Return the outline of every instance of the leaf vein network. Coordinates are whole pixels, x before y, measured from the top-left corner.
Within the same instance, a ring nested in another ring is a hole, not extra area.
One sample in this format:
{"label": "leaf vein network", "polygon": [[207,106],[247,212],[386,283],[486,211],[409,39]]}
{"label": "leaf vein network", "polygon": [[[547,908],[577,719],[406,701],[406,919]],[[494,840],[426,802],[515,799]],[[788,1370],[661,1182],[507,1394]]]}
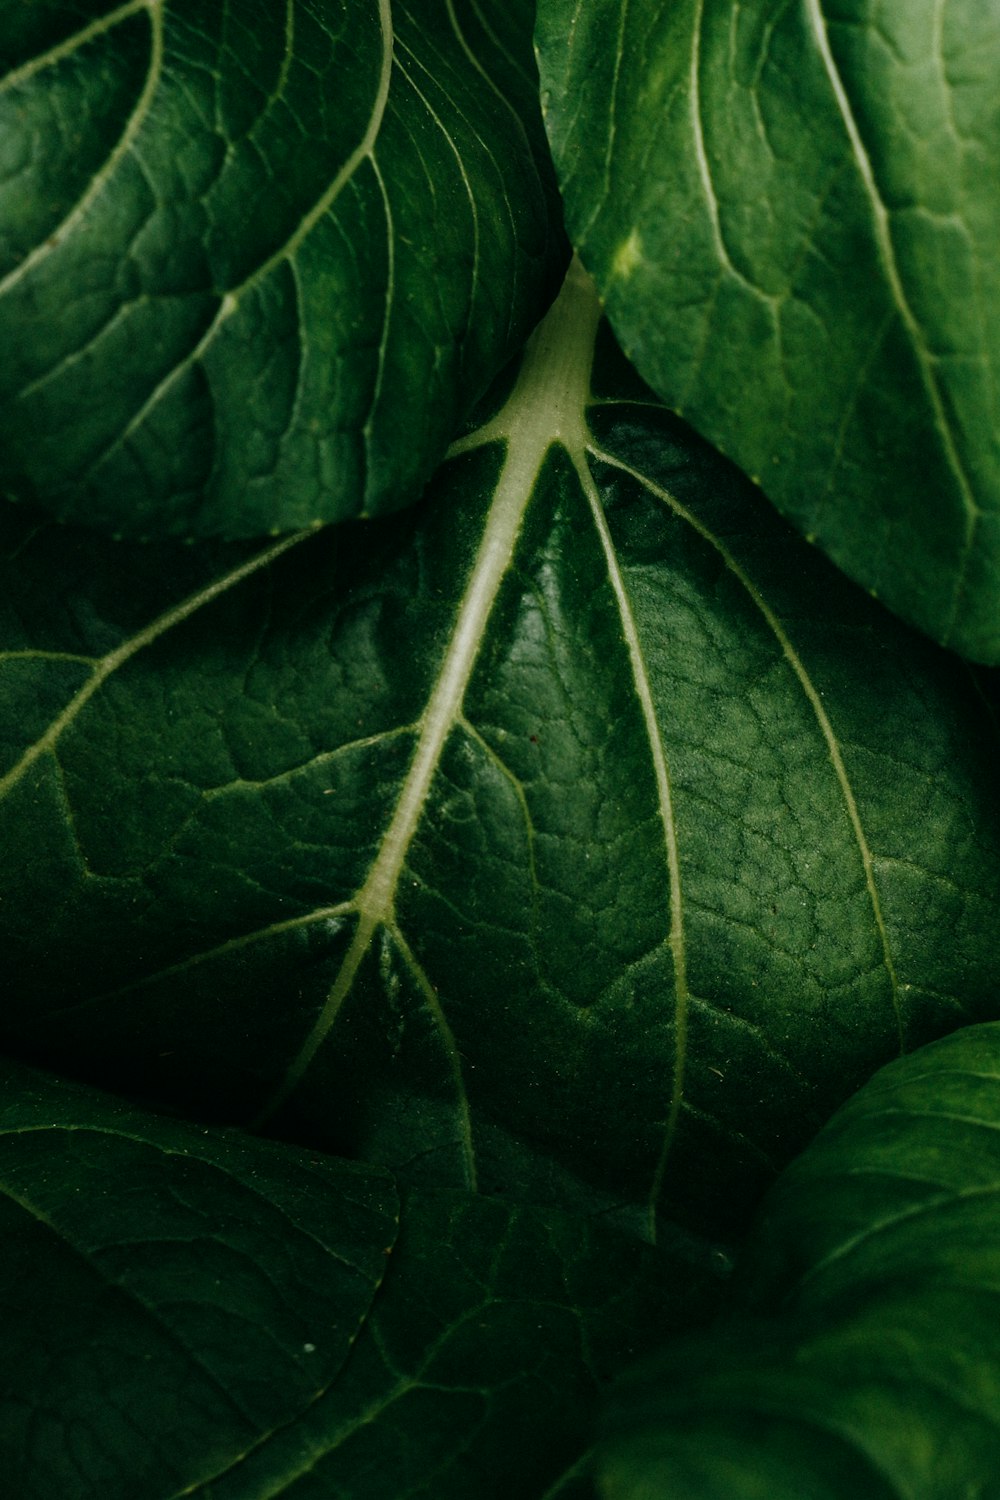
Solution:
{"label": "leaf vein network", "polygon": [[966,524],[955,577],[950,615],[945,625],[942,639],[946,645],[956,620],[963,593],[981,511],[959,450],[924,333],[907,297],[896,256],[890,223],[890,214],[879,189],[871,159],[860,132],[843,79],[834,56],[821,0],[804,0],[805,10],[819,55],[830,85],[871,210],[876,243],[891,297],[912,346],[934,417],[934,424],[941,441],[947,465],[953,475],[966,515]]}
{"label": "leaf vein network", "polygon": [[75,1240],[69,1238],[48,1215],[41,1210],[25,1195],[14,1190],[0,1179],[0,1192],[50,1231],[81,1261],[85,1264],[106,1284],[112,1287],[128,1301],[138,1307],[161,1331],[169,1342],[181,1351],[204,1375],[209,1383],[222,1397],[226,1405],[235,1411],[241,1420],[252,1428],[253,1418],[236,1399],[225,1382],[169,1322],[156,1305],[141,1295],[134,1284],[127,1279],[114,1277],[102,1266],[100,1260]]}
{"label": "leaf vein network", "polygon": [[387,929],[423,995],[425,1005],[443,1045],[450,1064],[457,1099],[461,1132],[461,1143],[468,1191],[476,1192],[477,1182],[476,1160],[468,1094],[463,1075],[461,1057],[455,1035],[446,1017],[437,992],[425,970],[397,925],[393,922]]}
{"label": "leaf vein network", "polygon": [[692,132],[696,161],[711,225],[713,239],[719,259],[725,271],[754,297],[766,303],[774,316],[777,299],[751,280],[735,265],[726,242],[722,227],[721,208],[715,187],[705,136],[701,95],[701,48],[704,20],[705,0],[695,0],[694,20],[692,28],[692,50],[689,74]]}
{"label": "leaf vein network", "polygon": [[93,177],[83,193],[58,226],[0,281],[0,297],[20,281],[55,250],[83,217],[134,144],[150,112],[162,75],[164,48],[164,28],[163,15],[165,0],[136,0],[136,3],[125,5],[104,19],[106,24],[95,23],[78,34],[88,40],[111,24],[143,11],[148,11],[151,31],[149,67],[144,85],[122,133],[102,167]]}
{"label": "leaf vein network", "polygon": [[[665,1179],[668,1158],[673,1145],[684,1091],[687,1039],[688,985],[686,971],[686,947],[679,849],[668,758],[656,712],[644,653],[627,588],[596,485],[585,454],[571,453],[605,560],[625,640],[651,758],[667,864],[668,886],[669,941],[674,973],[674,1061],[670,1100],[662,1148],[651,1182],[649,1197],[649,1229],[654,1239],[656,1207]],[[592,447],[589,452],[599,457],[598,451]]]}
{"label": "leaf vein network", "polygon": [[135,635],[95,662],[91,676],[66,704],[44,733],[22,755],[19,761],[0,777],[0,800],[15,786],[38,759],[50,751],[92,698],[112,675],[141,650],[242,581],[266,567],[284,553],[314,534],[311,528],[290,535],[263,550],[222,577],[163,613]]}
{"label": "leaf vein network", "polygon": [[[390,0],[379,0],[379,13],[382,32],[382,50],[380,72],[374,100],[364,134],[335,175],[333,181],[284,242],[237,286],[228,289],[221,295],[213,318],[192,348],[177,361],[143,400],[121,431],[89,465],[91,471],[122,447],[183,374],[202,360],[214,343],[220,331],[240,307],[244,297],[281,265],[290,263],[303,241],[326,215],[365,162],[369,162],[381,187],[381,177],[375,161],[375,146],[387,106],[393,65],[393,40]],[[0,282],[0,295],[6,283]]]}
{"label": "leaf vein network", "polygon": [[840,787],[845,807],[861,859],[875,926],[883,957],[898,1034],[900,1051],[904,1051],[904,1034],[897,976],[874,874],[874,864],[840,746],[819,694],[783,625],[725,544],[691,512],[664,489],[639,470],[603,450],[594,448],[594,457],[629,474],[651,494],[658,498],[715,550],[745,591],[778,643],[812,710],[827,748],[833,771]]}

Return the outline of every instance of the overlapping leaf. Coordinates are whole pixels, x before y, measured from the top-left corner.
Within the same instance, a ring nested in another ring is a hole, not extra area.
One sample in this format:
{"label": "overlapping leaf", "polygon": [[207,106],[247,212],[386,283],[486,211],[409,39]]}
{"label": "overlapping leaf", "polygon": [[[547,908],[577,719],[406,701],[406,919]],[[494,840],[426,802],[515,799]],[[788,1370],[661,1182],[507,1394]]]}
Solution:
{"label": "overlapping leaf", "polygon": [[116,548],[55,528],[9,527],[4,619],[3,944],[9,974],[1,1024],[16,1046],[103,1078],[396,1167],[414,1177],[619,1212],[650,1232],[659,1211],[720,1231],[847,1094],[897,1051],[995,1009],[1000,824],[995,783],[996,727],[969,671],[895,622],[800,541],[739,476],[638,387],[603,332],[592,290],[576,272],[534,341],[509,398],[460,443],[419,513],[241,552]]}
{"label": "overlapping leaf", "polygon": [[27,1497],[168,1497],[230,1467],[272,1432],[293,1424],[338,1377],[378,1290],[398,1228],[398,1198],[387,1174],[267,1142],[147,1115],[127,1105],[4,1063],[0,1112],[0,1291],[4,1312],[0,1334],[0,1452],[10,1492]]}
{"label": "overlapping leaf", "polygon": [[531,3],[477,5],[458,0],[414,8],[400,0],[132,0],[72,5],[40,1],[4,7],[0,23],[0,490],[36,499],[58,515],[126,535],[256,535],[400,507],[416,496],[469,405],[536,322],[555,283],[562,245],[530,54]]}
{"label": "overlapping leaf", "polygon": [[969,1027],[884,1070],[841,1111],[780,1181],[766,1204],[744,1275],[742,1322],[671,1349],[661,1362],[623,1381],[609,1428],[603,1493],[610,1500],[647,1500],[667,1493],[678,1500],[852,1500],[861,1494],[874,1500],[940,1500],[993,1494],[1000,1469],[1000,1343],[996,1334],[1000,1286],[1000,1027]]}
{"label": "overlapping leaf", "polygon": [[264,1495],[382,1500],[384,1496],[539,1497],[580,1463],[590,1439],[595,1390],[633,1354],[691,1320],[712,1301],[711,1278],[605,1230],[556,1214],[509,1207],[466,1195],[410,1197],[401,1205],[386,1173],[273,1143],[157,1117],[69,1084],[4,1064],[0,1113],[0,1301],[0,1457],[10,1493],[35,1500],[170,1500],[181,1493],[209,1500],[258,1500]]}
{"label": "overlapping leaf", "polygon": [[1000,194],[998,190],[1000,27],[995,9],[974,0],[914,4],[911,0],[809,0],[742,5],[733,0],[687,0],[665,7],[656,0],[605,0],[583,7],[566,0],[541,0],[538,39],[548,123],[575,246],[598,282],[622,345],[661,395],[760,482],[773,501],[852,575],[933,636],[982,661],[1000,661]]}

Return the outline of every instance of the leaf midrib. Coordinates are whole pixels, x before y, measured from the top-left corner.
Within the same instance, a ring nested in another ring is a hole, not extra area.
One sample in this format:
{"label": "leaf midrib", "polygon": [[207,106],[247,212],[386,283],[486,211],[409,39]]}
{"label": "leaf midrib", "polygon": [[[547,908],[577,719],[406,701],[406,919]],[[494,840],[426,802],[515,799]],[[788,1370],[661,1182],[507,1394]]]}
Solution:
{"label": "leaf midrib", "polygon": [[354,937],[312,1030],[286,1070],[283,1081],[254,1123],[257,1129],[269,1120],[295,1090],[335,1023],[376,934],[385,926],[395,926],[395,899],[408,851],[422,817],[446,742],[460,720],[466,692],[503,579],[511,566],[522,523],[546,455],[555,442],[578,438],[582,431],[599,309],[589,281],[579,272],[569,274],[560,297],[529,343],[519,378],[507,403],[495,419],[456,446],[452,453],[464,452],[495,439],[506,440],[506,454],[454,625],[425,710],[418,721],[417,745],[379,850],[352,905],[360,917]]}

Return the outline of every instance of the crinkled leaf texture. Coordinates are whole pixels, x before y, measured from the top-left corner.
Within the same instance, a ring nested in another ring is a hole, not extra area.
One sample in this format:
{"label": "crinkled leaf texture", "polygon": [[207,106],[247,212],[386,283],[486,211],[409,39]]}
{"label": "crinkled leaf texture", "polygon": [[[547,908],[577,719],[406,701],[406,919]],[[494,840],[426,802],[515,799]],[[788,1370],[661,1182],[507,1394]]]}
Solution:
{"label": "crinkled leaf texture", "polygon": [[597,281],[622,346],[664,398],[760,482],[777,505],[843,568],[930,635],[981,661],[1000,661],[1000,186],[995,164],[1000,157],[1000,21],[995,7],[972,0],[935,4],[901,0],[771,0],[748,6],[732,0],[601,0],[583,7],[570,0],[541,0],[537,38],[547,119],[574,244]]}
{"label": "crinkled leaf texture", "polygon": [[44,505],[61,517],[129,536],[254,536],[398,508],[416,497],[472,402],[527,335],[555,289],[564,255],[559,208],[541,124],[531,46],[532,0],[446,0],[416,7],[401,0],[107,0],[34,0],[2,7],[0,44],[0,489]]}
{"label": "crinkled leaf texture", "polygon": [[721,1234],[845,1096],[900,1050],[995,1009],[1000,824],[995,778],[996,728],[970,670],[900,625],[801,541],[739,475],[639,387],[604,331],[591,285],[575,269],[512,382],[456,448],[420,511],[382,523],[296,537],[254,551],[126,548],[9,516],[0,684],[7,695],[0,801],[3,946],[9,970],[1,1021],[10,1045],[63,1067],[438,1181],[614,1213],[649,1234],[659,1214]]}
{"label": "crinkled leaf texture", "polygon": [[1000,1465],[1000,1025],[968,1027],[886,1068],[839,1112],[769,1194],[749,1252],[739,1303],[743,1317],[713,1334],[676,1343],[659,1363],[634,1372],[619,1386],[608,1426],[602,1493],[610,1500],[806,1500],[954,1500],[995,1495]]}
{"label": "crinkled leaf texture", "polygon": [[260,1500],[263,1496],[355,1500],[541,1497],[584,1461],[596,1388],[655,1336],[664,1337],[709,1305],[710,1281],[630,1239],[558,1213],[491,1203],[467,1193],[398,1197],[388,1174],[278,1143],[158,1117],[86,1089],[3,1063],[0,1114],[0,1453],[7,1492],[21,1500]]}

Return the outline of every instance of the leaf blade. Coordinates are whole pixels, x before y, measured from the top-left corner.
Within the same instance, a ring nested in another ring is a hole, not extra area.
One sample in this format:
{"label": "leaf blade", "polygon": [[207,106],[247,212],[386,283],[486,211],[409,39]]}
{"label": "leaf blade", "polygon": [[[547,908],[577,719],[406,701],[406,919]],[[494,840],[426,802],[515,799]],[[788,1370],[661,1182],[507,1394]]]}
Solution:
{"label": "leaf blade", "polygon": [[168,1119],[15,1065],[4,1064],[0,1127],[0,1298],[3,1302],[0,1447],[6,1471],[24,1495],[168,1499],[181,1493],[226,1500],[252,1496],[428,1494],[540,1494],[581,1456],[595,1392],[649,1328],[683,1326],[716,1299],[714,1280],[695,1260],[661,1254],[569,1216],[492,1203],[469,1194],[399,1196],[386,1173],[240,1134]]}
{"label": "leaf blade", "polygon": [[[203,560],[233,587],[186,583],[174,630],[150,633],[153,599],[127,638],[143,639],[3,802],[21,868],[3,898],[23,982],[8,1004],[7,1035],[111,1081],[119,1070],[206,1107],[271,1124],[416,1176],[617,1214],[645,1235],[676,1217],[723,1234],[791,1150],[883,1059],[991,1008],[998,817],[989,769],[997,729],[973,683],[847,585],[754,501],[743,480],[639,389],[601,333],[599,362],[589,370],[594,328],[567,292],[566,334],[537,344],[518,380],[455,449],[426,513],[377,531],[310,537],[263,565]],[[18,554],[19,599],[34,596],[33,570],[69,577],[83,539],[49,536]],[[85,645],[72,618],[29,631],[50,651]],[[145,564],[169,593],[178,558]],[[114,818],[101,775],[114,744]],[[24,647],[17,604],[8,627],[12,651]]]}
{"label": "leaf blade", "polygon": [[[0,95],[10,156],[9,189],[0,199],[0,315],[12,353],[0,387],[5,492],[118,534],[255,536],[398,507],[417,495],[469,404],[522,339],[545,305],[563,254],[554,193],[526,67],[530,19],[518,7],[501,42],[468,5],[446,6],[425,23],[404,4],[166,8],[158,3],[109,8],[76,31],[59,7],[41,9],[30,28],[10,20],[0,43],[17,60]],[[79,120],[71,141],[59,122]]]}
{"label": "leaf blade", "polygon": [[[794,524],[906,619],[977,660],[995,661],[997,453],[994,396],[998,341],[989,290],[998,204],[978,164],[997,127],[983,79],[998,42],[995,26],[974,7],[886,7],[875,21],[862,6],[769,6],[751,16],[716,0],[694,0],[663,18],[652,5],[605,5],[565,36],[569,6],[551,0],[540,8],[538,40],[548,127],[566,199],[570,237],[595,276],[625,350],[664,398],[750,473]],[[608,33],[621,32],[613,56],[593,68]]]}
{"label": "leaf blade", "polygon": [[[667,1472],[682,1475],[679,1495],[716,1495],[724,1483],[732,1495],[844,1495],[856,1493],[927,1495],[988,1491],[997,1463],[995,1310],[998,1155],[997,1025],[970,1026],[885,1068],[834,1117],[769,1195],[750,1243],[730,1326],[672,1350],[670,1361],[633,1376],[620,1392],[607,1453],[607,1495],[649,1495]],[[676,1389],[678,1366],[685,1370],[685,1390]]]}

